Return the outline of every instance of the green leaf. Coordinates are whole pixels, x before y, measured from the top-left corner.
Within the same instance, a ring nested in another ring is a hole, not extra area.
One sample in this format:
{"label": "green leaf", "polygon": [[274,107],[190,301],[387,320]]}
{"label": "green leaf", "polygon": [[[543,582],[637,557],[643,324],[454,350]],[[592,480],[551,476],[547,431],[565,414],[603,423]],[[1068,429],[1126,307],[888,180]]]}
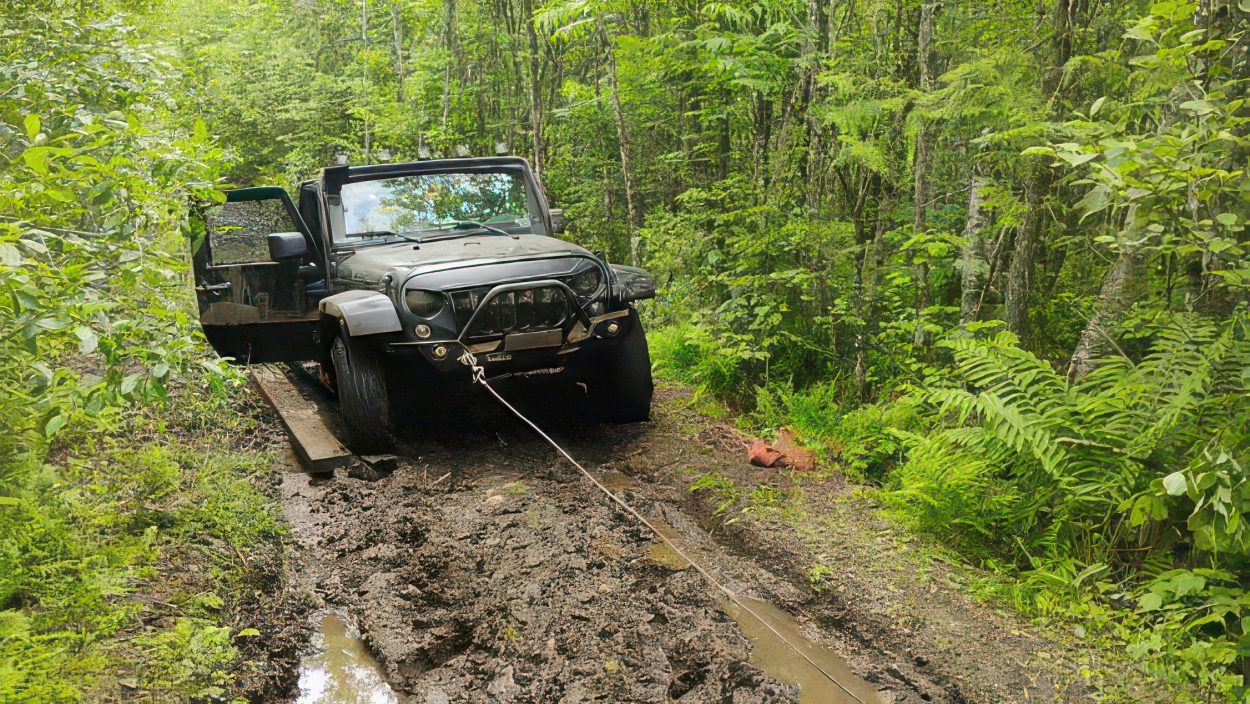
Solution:
{"label": "green leaf", "polygon": [[44,431],[45,437],[50,438],[54,436],[64,425],[67,419],[64,415],[58,414],[49,420],[45,426]]}
{"label": "green leaf", "polygon": [[124,377],[120,385],[120,390],[122,394],[129,394],[135,389],[140,379],[139,375],[135,374],[131,374]]}
{"label": "green leaf", "polygon": [[80,342],[79,348],[81,353],[85,355],[95,351],[98,345],[98,335],[89,327],[80,325],[76,327],[74,331]]}
{"label": "green leaf", "polygon": [[1097,99],[1092,105],[1090,111],[1090,115],[1091,117],[1095,116],[1099,112],[1106,100],[1106,95]]}
{"label": "green leaf", "polygon": [[261,632],[257,629],[253,627],[249,627],[243,629],[238,633],[236,637],[253,637],[260,636]]}
{"label": "green leaf", "polygon": [[1205,100],[1193,100],[1180,103],[1180,108],[1194,113],[1197,115],[1205,115],[1215,111],[1215,107],[1209,102]]}
{"label": "green leaf", "polygon": [[1206,580],[1201,576],[1191,573],[1184,573],[1173,577],[1171,587],[1174,594],[1178,596],[1184,596],[1200,592],[1206,585]]}
{"label": "green leaf", "polygon": [[50,149],[43,147],[31,147],[22,152],[22,157],[27,166],[40,175],[46,175],[48,172],[48,161],[51,155]]}
{"label": "green leaf", "polygon": [[13,244],[7,243],[0,243],[0,264],[12,267],[20,267],[24,260],[18,249]]}
{"label": "green leaf", "polygon": [[1072,166],[1078,166],[1094,159],[1099,155],[1097,153],[1077,152],[1068,152],[1059,152],[1057,155]]}
{"label": "green leaf", "polygon": [[1109,194],[1108,190],[1102,186],[1096,186],[1088,191],[1077,205],[1084,211],[1082,218],[1095,214],[1105,209],[1110,205]]}
{"label": "green leaf", "polygon": [[1235,226],[1238,219],[1236,214],[1228,212],[1217,214],[1216,220],[1222,224],[1229,227]]}
{"label": "green leaf", "polygon": [[1186,491],[1186,480],[1183,472],[1179,471],[1170,474],[1163,478],[1163,485],[1168,494],[1174,496],[1178,496],[1183,495]]}
{"label": "green leaf", "polygon": [[1159,609],[1162,604],[1162,596],[1156,592],[1151,592],[1142,596],[1138,601],[1139,611],[1153,611]]}
{"label": "green leaf", "polygon": [[29,114],[24,118],[23,123],[29,138],[33,139],[40,133],[42,125],[40,116],[36,114]]}

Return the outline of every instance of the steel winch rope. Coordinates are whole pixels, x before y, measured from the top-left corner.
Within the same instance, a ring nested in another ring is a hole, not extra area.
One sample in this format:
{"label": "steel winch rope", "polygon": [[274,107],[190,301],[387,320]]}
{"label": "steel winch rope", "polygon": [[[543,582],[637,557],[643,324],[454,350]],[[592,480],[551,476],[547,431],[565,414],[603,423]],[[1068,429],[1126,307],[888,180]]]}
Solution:
{"label": "steel winch rope", "polygon": [[492,395],[496,400],[536,433],[561,456],[580,471],[593,485],[641,524],[690,565],[710,584],[736,606],[757,620],[804,660],[840,690],[860,704],[867,704],[800,648],[711,574],[705,567],[685,553],[675,542],[666,536],[645,517],[604,485],[552,438],[496,391],[485,378],[485,371],[467,346],[461,343],[464,352],[458,360],[472,370],[472,382],[480,385]]}

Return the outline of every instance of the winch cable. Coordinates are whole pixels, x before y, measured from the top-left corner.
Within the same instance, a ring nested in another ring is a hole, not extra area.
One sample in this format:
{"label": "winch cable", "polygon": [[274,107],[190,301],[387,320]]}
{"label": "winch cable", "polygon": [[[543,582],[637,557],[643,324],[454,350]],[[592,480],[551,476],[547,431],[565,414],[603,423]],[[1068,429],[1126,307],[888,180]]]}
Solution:
{"label": "winch cable", "polygon": [[646,518],[603,484],[574,458],[559,444],[495,390],[485,378],[485,371],[470,350],[462,343],[463,352],[458,361],[470,368],[472,373],[472,382],[480,385],[502,405],[536,433],[561,456],[580,471],[593,485],[641,524],[690,565],[711,585],[737,607],[755,619],[840,690],[860,704],[868,704],[848,688],[792,641],[711,574],[705,567],[685,553],[677,544],[658,529]]}

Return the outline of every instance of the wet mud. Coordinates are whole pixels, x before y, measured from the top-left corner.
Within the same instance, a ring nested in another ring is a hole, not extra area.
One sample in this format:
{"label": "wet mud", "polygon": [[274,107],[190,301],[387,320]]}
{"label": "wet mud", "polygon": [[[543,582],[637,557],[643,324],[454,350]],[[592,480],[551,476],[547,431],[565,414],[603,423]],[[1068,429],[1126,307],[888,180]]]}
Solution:
{"label": "wet mud", "polygon": [[[383,470],[356,466],[327,479],[290,470],[283,481],[284,507],[301,555],[303,578],[327,606],[349,616],[401,702],[723,702],[737,704],[858,700],[821,696],[832,691],[789,663],[774,635],[743,621],[684,559],[615,505],[520,424],[492,406],[486,396],[469,388],[437,419],[407,434],[399,457]],[[617,427],[586,423],[574,400],[527,392],[520,384],[499,389],[513,399],[541,398],[543,404],[522,407],[598,476],[728,587],[777,619],[775,627],[800,639],[815,660],[848,681],[861,701],[904,702],[938,701],[913,682],[874,676],[872,685],[855,675],[869,670],[872,656],[809,624],[808,631],[772,604],[801,603],[803,592],[747,558],[726,553],[652,481],[651,468],[697,459],[700,450],[663,422]]]}

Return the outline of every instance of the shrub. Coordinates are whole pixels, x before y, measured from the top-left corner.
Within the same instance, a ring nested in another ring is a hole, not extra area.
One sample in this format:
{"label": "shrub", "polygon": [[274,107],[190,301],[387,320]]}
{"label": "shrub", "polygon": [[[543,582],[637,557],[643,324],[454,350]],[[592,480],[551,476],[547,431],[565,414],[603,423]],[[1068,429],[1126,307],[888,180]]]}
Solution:
{"label": "shrub", "polygon": [[766,429],[787,426],[794,430],[804,444],[818,453],[824,462],[837,463],[857,477],[879,480],[902,456],[905,448],[898,434],[915,428],[918,422],[916,405],[908,401],[851,406],[845,401],[845,390],[834,381],[796,390],[787,386],[775,385],[757,388],[754,412],[750,416],[753,425]]}

